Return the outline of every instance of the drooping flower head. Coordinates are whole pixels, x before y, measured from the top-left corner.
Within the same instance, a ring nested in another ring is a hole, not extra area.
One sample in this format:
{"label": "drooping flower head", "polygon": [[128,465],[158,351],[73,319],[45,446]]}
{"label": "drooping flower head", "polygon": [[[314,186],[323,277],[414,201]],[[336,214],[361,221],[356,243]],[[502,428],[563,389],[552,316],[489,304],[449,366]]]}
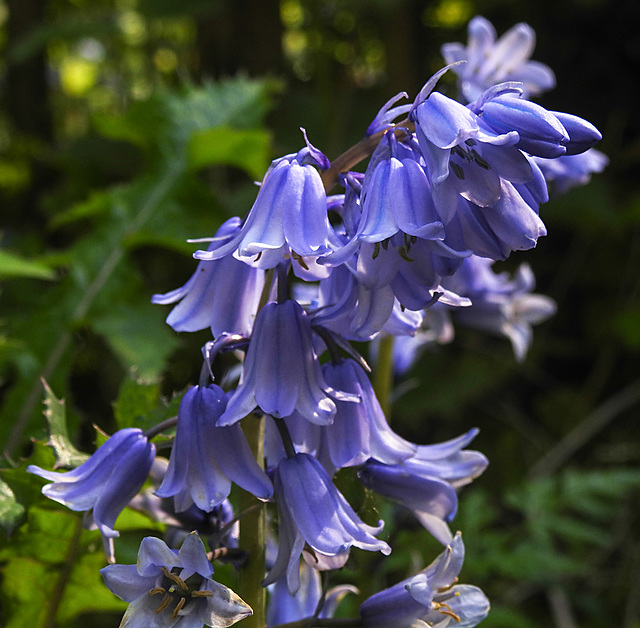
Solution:
{"label": "drooping flower head", "polygon": [[[222,333],[236,333],[246,336],[250,334],[264,284],[264,270],[244,264],[229,254],[219,259],[199,262],[195,272],[184,286],[163,295],[157,294],[153,296],[152,301],[157,304],[168,304],[180,301],[167,316],[167,324],[177,331],[197,331],[209,327],[215,339]],[[208,251],[215,251],[229,241],[240,230],[240,218],[231,218],[221,226],[210,246]]]}
{"label": "drooping flower head", "polygon": [[170,549],[163,541],[155,537],[144,537],[139,549],[137,565],[110,565],[100,570],[106,586],[129,605],[120,626],[130,628],[200,628],[204,625],[213,628],[226,628],[252,614],[252,609],[230,589],[212,580],[213,568],[208,559],[202,542],[195,532],[186,537],[179,551]]}
{"label": "drooping flower head", "polygon": [[279,545],[276,560],[264,584],[269,584],[286,575],[288,589],[293,595],[299,589],[299,560],[306,542],[313,551],[332,557],[343,553],[352,547],[389,554],[391,550],[387,543],[374,537],[382,530],[382,523],[377,527],[370,526],[362,522],[343,496],[334,485],[326,471],[316,459],[308,454],[299,453],[291,457],[281,459],[274,473],[275,498],[278,506],[278,527]]}
{"label": "drooping flower head", "polygon": [[334,399],[342,399],[355,402],[359,401],[357,397],[333,389],[324,380],[314,348],[310,320],[300,305],[291,299],[281,303],[267,303],[258,314],[244,363],[242,379],[217,424],[223,426],[235,423],[258,407],[265,413],[280,418],[290,415],[295,411],[311,422],[322,424],[331,423],[336,411]]}
{"label": "drooping flower head", "polygon": [[240,230],[232,239],[214,250],[197,252],[193,255],[200,260],[214,260],[233,253],[239,258],[250,262],[253,257],[264,268],[274,268],[290,255],[301,257],[322,255],[329,252],[328,246],[331,228],[328,219],[326,194],[317,168],[325,169],[330,165],[325,155],[307,141],[307,146],[295,154],[290,154],[273,161],[262,182],[257,198]]}
{"label": "drooping flower head", "polygon": [[114,528],[117,517],[141,488],[147,477],[155,456],[155,447],[139,428],[127,428],[115,432],[90,458],[77,468],[67,472],[48,471],[34,465],[27,466],[27,472],[33,473],[53,482],[43,487],[42,493],[49,498],[62,504],[75,511],[88,511],[84,523],[90,528],[97,527],[104,537],[112,538],[120,535]]}
{"label": "drooping flower head", "polygon": [[479,430],[471,430],[466,434],[455,439],[434,445],[416,446],[413,454],[398,464],[384,464],[372,459],[366,462],[357,474],[365,486],[411,510],[423,526],[438,540],[445,545],[453,540],[448,525],[456,515],[458,500],[455,488],[468,483],[483,472],[488,463],[487,458],[477,451],[462,450],[475,436]]}
{"label": "drooping flower head", "polygon": [[229,495],[232,481],[261,499],[266,500],[272,496],[273,488],[270,480],[258,465],[247,442],[241,427],[237,424],[226,427],[219,427],[215,424],[227,406],[227,394],[214,383],[206,387],[194,386],[187,391],[180,405],[176,435],[172,450],[168,469],[156,494],[161,497],[174,497],[175,507],[178,512],[184,511],[193,505],[207,512],[221,505]]}

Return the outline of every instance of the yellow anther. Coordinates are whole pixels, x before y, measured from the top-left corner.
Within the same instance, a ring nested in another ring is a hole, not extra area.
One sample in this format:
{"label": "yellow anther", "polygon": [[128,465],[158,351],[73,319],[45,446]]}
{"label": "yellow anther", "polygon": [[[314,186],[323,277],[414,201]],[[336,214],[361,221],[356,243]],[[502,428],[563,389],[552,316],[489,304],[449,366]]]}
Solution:
{"label": "yellow anther", "polygon": [[456,585],[458,581],[458,577],[455,577],[452,583],[449,585],[438,588],[437,591],[439,593],[443,593],[448,591]]}
{"label": "yellow anther", "polygon": [[[439,603],[434,601],[431,606],[441,614],[449,616],[453,618],[456,622],[460,622],[461,618],[456,614],[452,611],[449,605],[445,603]],[[445,608],[447,610],[441,610]]]}
{"label": "yellow anther", "polygon": [[462,619],[457,615],[451,611],[445,610],[439,610],[438,612],[441,614],[452,617],[455,621],[459,623]]}
{"label": "yellow anther", "polygon": [[165,593],[165,594],[159,605],[155,611],[154,610],[155,614],[159,614],[160,613],[168,607],[171,602],[173,598],[169,593]]}
{"label": "yellow anther", "polygon": [[162,587],[155,587],[149,591],[149,594],[153,596],[153,595],[160,594],[164,594],[166,593],[166,589]]}
{"label": "yellow anther", "polygon": [[178,617],[179,612],[184,606],[186,602],[186,598],[182,597],[178,602],[171,615],[171,619],[174,620]]}

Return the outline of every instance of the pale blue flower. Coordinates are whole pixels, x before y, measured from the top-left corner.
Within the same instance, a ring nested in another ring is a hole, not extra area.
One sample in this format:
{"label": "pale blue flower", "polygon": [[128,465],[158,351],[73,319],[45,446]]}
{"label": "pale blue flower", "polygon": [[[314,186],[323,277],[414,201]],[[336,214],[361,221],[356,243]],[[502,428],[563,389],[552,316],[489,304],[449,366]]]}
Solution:
{"label": "pale blue flower", "polygon": [[139,428],[126,428],[116,432],[84,463],[71,471],[65,472],[48,471],[34,465],[28,465],[27,472],[33,473],[53,482],[42,487],[42,493],[49,498],[62,504],[75,511],[88,511],[85,522],[90,529],[96,527],[104,537],[110,538],[119,536],[119,532],[114,529],[115,522],[121,512],[142,487],[148,475],[155,456],[155,447]]}
{"label": "pale blue flower", "polygon": [[447,548],[429,567],[417,574],[368,598],[359,608],[363,628],[413,628],[426,625],[438,628],[453,626],[460,628],[471,628],[481,622],[487,616],[489,609],[489,602],[483,592],[477,587],[457,584],[457,577],[464,561],[464,546],[459,532]]}
{"label": "pale blue flower", "polygon": [[213,568],[207,557],[205,548],[197,534],[192,532],[184,541],[179,551],[172,550],[160,539],[153,537],[144,537],[139,549],[137,565],[110,565],[100,570],[106,585],[112,592],[129,604],[120,627],[133,628],[200,628],[204,625],[214,628],[226,628],[252,614],[252,609],[230,589],[212,580]]}
{"label": "pale blue flower", "polygon": [[545,178],[552,186],[553,195],[561,195],[573,187],[585,185],[589,182],[593,173],[599,173],[605,168],[609,161],[606,155],[596,149],[592,148],[583,153],[575,155],[566,155],[557,159],[535,158],[536,163],[543,173]]}
{"label": "pale blue flower", "polygon": [[448,43],[442,47],[442,53],[447,65],[465,61],[453,67],[453,71],[458,75],[461,95],[468,102],[474,101],[480,94],[493,85],[507,81],[522,82],[526,96],[538,94],[555,87],[555,78],[553,72],[547,65],[530,60],[535,44],[535,33],[531,27],[524,23],[517,24],[505,33],[498,39],[494,28],[490,22],[481,16],[476,16],[468,24],[468,44]]}
{"label": "pale blue flower", "polygon": [[532,338],[532,325],[538,324],[546,320],[556,312],[555,302],[547,296],[532,293],[535,283],[533,272],[528,265],[522,264],[511,279],[508,273],[494,273],[492,269],[492,260],[473,256],[465,260],[461,268],[456,274],[444,281],[448,288],[471,299],[471,307],[456,309],[451,312],[454,319],[459,324],[507,337],[511,342],[517,360],[522,361],[525,357]]}

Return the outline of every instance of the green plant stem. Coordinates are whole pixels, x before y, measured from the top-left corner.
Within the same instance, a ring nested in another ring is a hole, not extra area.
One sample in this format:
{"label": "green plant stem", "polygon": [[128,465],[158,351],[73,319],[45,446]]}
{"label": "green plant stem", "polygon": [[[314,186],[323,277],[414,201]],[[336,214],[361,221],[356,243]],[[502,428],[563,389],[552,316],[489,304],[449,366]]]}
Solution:
{"label": "green plant stem", "polygon": [[[238,586],[238,594],[253,608],[253,615],[243,620],[243,628],[266,628],[266,589],[260,585],[265,576],[266,567],[265,562],[266,527],[265,514],[265,508],[261,506],[250,511],[243,517],[240,523],[240,534],[239,547],[248,554],[248,559],[241,571]],[[242,426],[249,444],[257,462],[262,466],[264,457],[263,445],[264,441],[264,417],[249,416],[243,419]],[[241,491],[238,509],[242,512],[255,506],[256,498],[248,492]]]}
{"label": "green plant stem", "polygon": [[391,407],[391,393],[393,381],[393,351],[394,337],[390,335],[383,335],[380,340],[378,358],[375,369],[373,371],[373,387],[379,402],[386,417],[389,418]]}

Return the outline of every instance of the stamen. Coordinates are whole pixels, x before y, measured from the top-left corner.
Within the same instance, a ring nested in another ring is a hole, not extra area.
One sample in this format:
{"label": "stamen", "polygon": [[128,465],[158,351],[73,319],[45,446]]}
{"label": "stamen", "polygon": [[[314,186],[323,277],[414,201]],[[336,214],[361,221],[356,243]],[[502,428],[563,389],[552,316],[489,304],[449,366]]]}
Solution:
{"label": "stamen", "polygon": [[439,613],[453,618],[456,622],[460,623],[461,622],[461,618],[457,615],[451,611],[445,610],[446,611],[440,610],[439,609]]}
{"label": "stamen", "polygon": [[182,590],[187,591],[190,589],[183,580],[176,574],[169,571],[164,565],[161,569],[166,577],[176,583]]}
{"label": "stamen", "polygon": [[171,619],[174,620],[178,617],[179,612],[184,606],[186,602],[186,598],[182,597],[178,602],[171,615]]}
{"label": "stamen", "polygon": [[456,585],[458,581],[458,577],[455,577],[451,584],[438,588],[437,591],[438,593],[442,593],[446,592],[450,590]]}
{"label": "stamen", "polygon": [[464,142],[469,146],[474,146],[478,143],[474,140],[475,139],[469,138]]}
{"label": "stamen", "polygon": [[301,256],[295,252],[292,251],[292,256],[299,264],[303,269],[308,270],[309,270],[309,267]]}
{"label": "stamen", "polygon": [[380,252],[380,243],[378,242],[376,242],[374,246],[374,249],[372,255],[372,259],[376,259],[378,256]]}
{"label": "stamen", "polygon": [[449,164],[451,169],[455,175],[455,176],[461,180],[465,180],[465,174],[463,168],[458,164],[450,160]]}
{"label": "stamen", "polygon": [[193,591],[191,594],[192,597],[201,597],[199,598],[207,597],[211,597],[213,596],[213,592],[208,590],[203,590],[201,591]]}
{"label": "stamen", "polygon": [[479,155],[475,149],[472,149],[471,152],[473,158],[477,165],[486,170],[490,170],[491,168],[490,164]]}
{"label": "stamen", "polygon": [[153,595],[160,594],[164,594],[166,593],[166,589],[162,587],[155,587],[149,591],[149,594],[153,596]]}
{"label": "stamen", "polygon": [[172,595],[168,593],[165,593],[165,594],[159,605],[155,611],[153,613],[158,614],[165,610],[169,605],[173,599]]}
{"label": "stamen", "polygon": [[408,262],[413,262],[414,260],[409,255],[404,245],[398,248],[398,253],[402,258],[403,259]]}
{"label": "stamen", "polygon": [[[432,604],[433,608],[441,614],[446,615],[452,617],[455,621],[460,622],[461,618],[456,614],[452,611],[449,605],[445,603],[439,603],[434,601]],[[440,610],[444,608],[445,610]]]}

